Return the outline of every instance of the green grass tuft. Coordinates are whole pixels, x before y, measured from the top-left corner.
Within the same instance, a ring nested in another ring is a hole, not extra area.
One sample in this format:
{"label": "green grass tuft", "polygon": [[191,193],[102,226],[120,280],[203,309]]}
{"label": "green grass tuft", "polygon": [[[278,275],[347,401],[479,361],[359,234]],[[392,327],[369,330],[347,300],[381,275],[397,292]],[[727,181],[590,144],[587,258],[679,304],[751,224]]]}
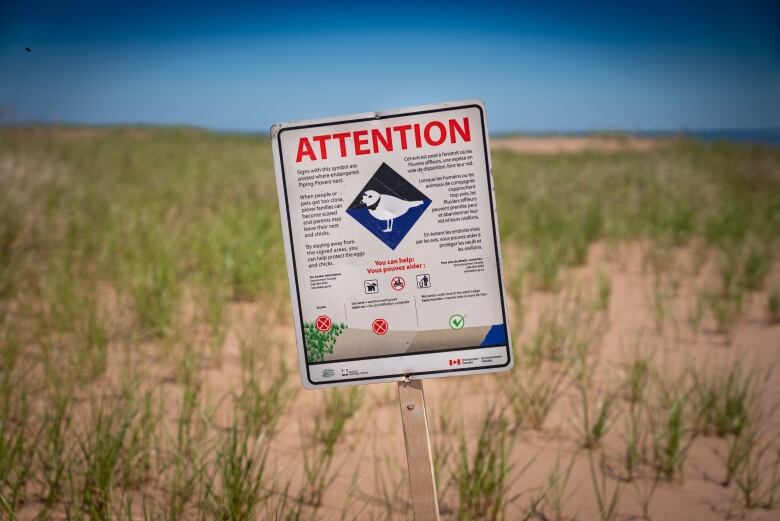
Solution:
{"label": "green grass tuft", "polygon": [[474,521],[479,520],[494,521],[502,519],[505,506],[508,498],[510,442],[507,425],[502,415],[496,413],[495,408],[489,408],[484,415],[476,442],[476,446],[472,449],[464,434],[461,434],[458,464],[454,472],[453,478],[457,488],[458,500],[457,520],[462,521]]}

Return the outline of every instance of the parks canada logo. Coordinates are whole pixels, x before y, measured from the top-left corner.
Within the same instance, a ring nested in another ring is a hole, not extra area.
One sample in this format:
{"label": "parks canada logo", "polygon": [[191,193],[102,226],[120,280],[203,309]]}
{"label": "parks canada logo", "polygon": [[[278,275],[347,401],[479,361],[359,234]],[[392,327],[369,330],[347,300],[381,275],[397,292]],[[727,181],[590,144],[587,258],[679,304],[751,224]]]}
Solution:
{"label": "parks canada logo", "polygon": [[431,200],[384,162],[374,174],[348,207],[346,212],[391,249],[395,249],[419,219],[431,203]]}

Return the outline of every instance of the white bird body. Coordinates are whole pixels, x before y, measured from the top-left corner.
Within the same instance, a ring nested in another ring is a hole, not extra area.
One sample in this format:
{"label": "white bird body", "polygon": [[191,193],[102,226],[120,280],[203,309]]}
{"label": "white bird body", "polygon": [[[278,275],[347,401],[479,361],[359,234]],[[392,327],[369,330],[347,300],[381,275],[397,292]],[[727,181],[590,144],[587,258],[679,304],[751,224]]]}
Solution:
{"label": "white bird body", "polygon": [[368,207],[370,215],[376,219],[387,221],[385,232],[392,231],[393,220],[405,214],[411,208],[422,205],[424,201],[407,201],[388,194],[380,194],[373,190],[367,190],[360,201]]}

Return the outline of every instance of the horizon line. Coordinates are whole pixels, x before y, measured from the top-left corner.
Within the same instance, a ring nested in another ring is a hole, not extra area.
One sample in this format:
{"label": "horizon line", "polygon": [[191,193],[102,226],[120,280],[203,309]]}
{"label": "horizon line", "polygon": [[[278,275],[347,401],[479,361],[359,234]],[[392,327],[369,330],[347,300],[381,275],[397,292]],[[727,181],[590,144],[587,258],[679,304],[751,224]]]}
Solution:
{"label": "horizon line", "polygon": [[[528,135],[532,136],[561,135],[610,134],[683,134],[706,132],[740,132],[773,131],[780,132],[780,125],[775,126],[707,127],[632,128],[609,127],[586,129],[528,129],[498,130],[489,132],[494,135]],[[0,121],[0,129],[27,128],[55,128],[59,127],[82,128],[148,128],[171,129],[190,129],[216,133],[235,134],[271,134],[267,130],[240,128],[218,127],[184,123],[117,122],[105,123],[57,121],[12,121],[6,122]]]}

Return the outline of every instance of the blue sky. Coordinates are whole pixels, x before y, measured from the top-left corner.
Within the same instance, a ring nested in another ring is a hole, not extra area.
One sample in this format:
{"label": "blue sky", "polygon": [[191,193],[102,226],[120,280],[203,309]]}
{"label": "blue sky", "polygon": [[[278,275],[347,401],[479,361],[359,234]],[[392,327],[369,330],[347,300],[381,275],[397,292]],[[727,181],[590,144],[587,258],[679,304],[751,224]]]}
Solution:
{"label": "blue sky", "polygon": [[275,122],[475,97],[485,100],[493,131],[557,131],[780,127],[780,1],[703,2],[480,2],[290,3],[277,4],[197,2],[61,2],[0,0],[0,122],[146,123],[199,125],[215,129],[265,131]]}

